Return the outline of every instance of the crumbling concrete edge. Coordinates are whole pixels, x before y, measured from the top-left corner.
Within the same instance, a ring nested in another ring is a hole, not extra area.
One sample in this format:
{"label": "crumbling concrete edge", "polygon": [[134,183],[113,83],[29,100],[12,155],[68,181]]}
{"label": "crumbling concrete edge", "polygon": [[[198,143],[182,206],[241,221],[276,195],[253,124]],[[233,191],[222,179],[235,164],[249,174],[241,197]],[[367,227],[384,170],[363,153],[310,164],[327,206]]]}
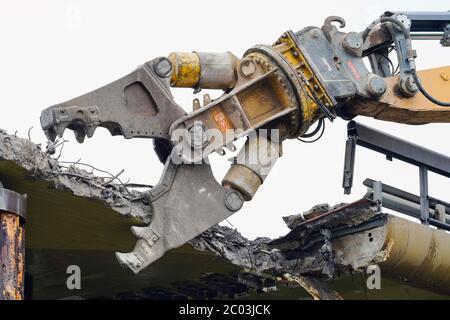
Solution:
{"label": "crumbling concrete edge", "polygon": [[[65,163],[58,161],[57,157],[52,156],[53,151],[48,149],[44,151],[41,145],[34,143],[30,140],[11,135],[0,129],[0,161],[9,161],[25,170],[28,179],[45,180],[50,186],[58,190],[69,192],[76,196],[89,198],[100,201],[105,205],[123,216],[136,218],[145,223],[150,223],[152,216],[147,198],[147,192],[142,192],[129,188],[113,175],[100,177],[94,174],[95,169],[90,171],[80,168],[81,162]],[[270,274],[301,285],[315,299],[340,299],[340,295],[335,292],[322,280],[322,276],[300,274],[296,260],[287,260],[283,252],[277,249],[268,249],[269,238],[258,238],[252,241],[245,238],[236,230],[217,225],[211,228],[190,242],[194,248],[221,256],[237,266],[256,273]],[[298,221],[298,216],[285,222],[292,228]]]}
{"label": "crumbling concrete edge", "polygon": [[[28,139],[24,139],[13,135],[7,134],[6,131],[0,129],[0,160],[12,162],[26,171],[27,178],[34,179],[40,179],[49,182],[51,187],[60,190],[69,192],[76,196],[94,199],[102,202],[106,206],[126,217],[134,217],[146,223],[151,222],[151,214],[146,192],[142,192],[129,188],[113,175],[106,174],[102,177],[96,176],[93,170],[89,171],[80,168],[81,166],[79,162],[69,163],[63,163],[51,156],[52,151],[47,150],[43,151],[41,145],[34,143]],[[90,168],[86,164],[85,168]]]}

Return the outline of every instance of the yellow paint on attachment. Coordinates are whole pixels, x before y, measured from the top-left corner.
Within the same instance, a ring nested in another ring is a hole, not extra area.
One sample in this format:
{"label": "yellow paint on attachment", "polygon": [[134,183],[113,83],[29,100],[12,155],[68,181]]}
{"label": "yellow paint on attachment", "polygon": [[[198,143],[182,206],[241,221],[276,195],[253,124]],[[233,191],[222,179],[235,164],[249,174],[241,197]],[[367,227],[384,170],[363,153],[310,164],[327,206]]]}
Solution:
{"label": "yellow paint on attachment", "polygon": [[[284,37],[279,38],[279,44],[274,45],[274,49],[280,52],[289,63],[292,64],[297,71],[302,73],[306,79],[309,79],[311,86],[317,88],[316,93],[318,97],[323,103],[325,105],[331,106],[333,103],[331,97],[329,97],[325,89],[316,76],[308,61],[300,49],[292,38],[289,32],[286,32]],[[310,88],[305,87],[305,92],[301,91],[300,94],[302,96],[303,112],[303,117],[304,121],[311,124],[316,120],[320,113],[320,110],[317,104],[304,93],[312,94]]]}
{"label": "yellow paint on attachment", "polygon": [[[367,116],[382,120],[400,123],[414,124],[437,123],[450,123],[450,108],[437,105],[425,97],[422,93],[418,92],[412,97],[405,97],[398,91],[399,76],[393,76],[384,79],[387,87],[386,93],[378,100],[357,99],[347,104],[344,110],[346,114],[354,116],[359,115]],[[450,101],[450,66],[445,66],[426,70],[418,71],[418,76],[426,90],[432,96],[441,101]]]}
{"label": "yellow paint on attachment", "polygon": [[175,52],[170,54],[168,58],[171,62],[173,67],[171,82],[171,87],[178,87],[191,88],[196,87],[200,79],[200,63],[198,55],[194,53],[180,52]]}

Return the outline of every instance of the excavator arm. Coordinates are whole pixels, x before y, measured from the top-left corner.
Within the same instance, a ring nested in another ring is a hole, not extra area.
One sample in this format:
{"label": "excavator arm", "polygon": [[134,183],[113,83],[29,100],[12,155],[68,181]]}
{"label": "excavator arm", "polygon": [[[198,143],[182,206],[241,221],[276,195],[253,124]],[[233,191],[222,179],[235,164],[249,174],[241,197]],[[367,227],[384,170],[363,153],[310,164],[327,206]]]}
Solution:
{"label": "excavator arm", "polygon": [[[158,259],[168,250],[180,246],[242,208],[244,202],[251,200],[282,153],[282,141],[297,138],[301,140],[314,138],[325,126],[325,121],[332,121],[338,116],[347,119],[362,115],[390,121],[415,124],[434,122],[450,122],[450,80],[450,67],[417,72],[414,61],[416,56],[411,40],[438,37],[444,46],[449,46],[450,13],[401,13],[387,12],[361,32],[344,33],[338,30],[346,25],[341,17],[328,17],[322,27],[307,27],[297,32],[287,31],[272,45],[256,45],[245,52],[243,58],[239,59],[230,53],[175,53],[149,61],[125,77],[92,92],[43,110],[41,117],[42,127],[50,141],[63,134],[66,128],[73,130],[79,142],[83,142],[85,136],[91,137],[97,127],[105,127],[114,135],[122,135],[126,138],[152,138],[158,158],[166,165],[160,181],[149,193],[149,205],[153,220],[148,227],[133,227],[132,232],[139,239],[132,253],[116,253],[119,263],[136,273]],[[244,137],[248,138],[220,184],[211,173],[208,157],[213,151],[225,156],[226,150],[235,151],[234,141]],[[197,92],[203,89],[223,89],[223,94],[214,101],[206,94],[202,103],[194,98],[192,111],[187,113],[174,100],[170,90],[173,87],[193,88]],[[388,54],[395,49],[397,53],[398,73],[393,66]],[[365,63],[367,57],[370,67]]]}

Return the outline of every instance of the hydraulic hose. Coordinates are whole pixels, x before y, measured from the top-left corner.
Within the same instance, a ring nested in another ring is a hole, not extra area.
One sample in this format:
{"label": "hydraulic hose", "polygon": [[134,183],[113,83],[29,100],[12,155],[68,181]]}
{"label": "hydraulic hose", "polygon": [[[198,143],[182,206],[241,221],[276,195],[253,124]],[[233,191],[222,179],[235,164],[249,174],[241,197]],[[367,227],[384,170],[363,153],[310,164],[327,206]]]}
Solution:
{"label": "hydraulic hose", "polygon": [[[383,17],[372,22],[363,32],[362,35],[363,40],[365,41],[369,34],[372,29],[377,25],[381,23],[390,22],[398,26],[404,35],[406,41],[407,49],[412,50],[411,38],[410,31],[405,27],[403,23],[396,19],[391,17]],[[423,86],[420,79],[417,74],[415,65],[414,58],[410,57],[409,60],[411,64],[412,76],[420,92],[430,101],[437,105],[446,107],[450,107],[450,102],[444,102],[437,99],[430,95]]]}
{"label": "hydraulic hose", "polygon": [[429,100],[435,104],[445,107],[450,107],[450,102],[444,102],[437,99],[430,95],[423,86],[415,70],[413,70],[412,75],[415,82],[420,92]]}

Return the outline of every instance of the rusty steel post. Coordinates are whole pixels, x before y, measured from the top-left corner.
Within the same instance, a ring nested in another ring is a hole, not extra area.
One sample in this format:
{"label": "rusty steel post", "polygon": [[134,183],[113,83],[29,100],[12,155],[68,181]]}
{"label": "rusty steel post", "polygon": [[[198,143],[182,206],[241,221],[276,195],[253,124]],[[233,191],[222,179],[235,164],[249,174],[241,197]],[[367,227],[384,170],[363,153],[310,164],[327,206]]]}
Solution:
{"label": "rusty steel post", "polygon": [[0,300],[22,300],[24,296],[25,257],[25,234],[24,227],[26,207],[26,197],[10,190],[4,189],[0,183],[0,277]]}

